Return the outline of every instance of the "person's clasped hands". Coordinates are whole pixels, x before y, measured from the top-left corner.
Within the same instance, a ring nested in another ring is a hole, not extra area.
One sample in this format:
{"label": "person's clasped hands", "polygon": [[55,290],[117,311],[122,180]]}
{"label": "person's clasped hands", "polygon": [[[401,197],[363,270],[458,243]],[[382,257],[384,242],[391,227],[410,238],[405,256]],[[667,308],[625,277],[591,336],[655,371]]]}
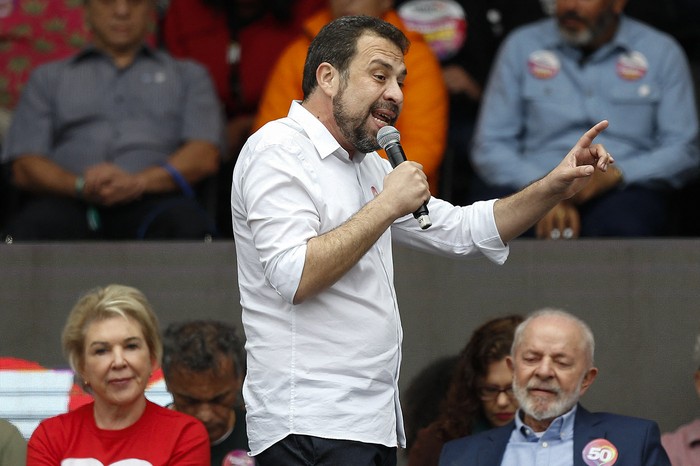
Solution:
{"label": "person's clasped hands", "polygon": [[101,163],[88,168],[85,172],[84,176],[85,182],[83,190],[83,197],[87,200],[98,205],[111,206],[126,203],[139,198],[145,192],[145,183],[139,175],[126,172],[114,164],[110,163]]}

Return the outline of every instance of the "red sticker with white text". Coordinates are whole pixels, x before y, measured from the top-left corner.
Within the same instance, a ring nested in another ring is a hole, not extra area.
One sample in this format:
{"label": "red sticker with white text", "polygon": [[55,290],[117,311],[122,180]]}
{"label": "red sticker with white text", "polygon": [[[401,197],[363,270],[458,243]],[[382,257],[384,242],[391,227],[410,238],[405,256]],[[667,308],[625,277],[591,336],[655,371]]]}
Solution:
{"label": "red sticker with white text", "polygon": [[535,78],[542,79],[550,79],[557,75],[560,70],[561,66],[559,59],[553,52],[546,50],[539,50],[530,54],[528,58],[528,68],[530,72]]}
{"label": "red sticker with white text", "polygon": [[634,81],[643,78],[648,70],[648,62],[645,56],[640,52],[634,51],[627,54],[624,54],[619,57],[616,65],[616,69],[618,76],[626,80]]}
{"label": "red sticker with white text", "polygon": [[582,454],[584,462],[589,466],[610,466],[614,465],[618,458],[618,452],[616,448],[612,443],[605,439],[599,438],[588,443],[584,448]]}
{"label": "red sticker with white text", "polygon": [[222,466],[255,466],[255,459],[249,456],[247,452],[243,450],[233,450],[228,453],[222,462]]}

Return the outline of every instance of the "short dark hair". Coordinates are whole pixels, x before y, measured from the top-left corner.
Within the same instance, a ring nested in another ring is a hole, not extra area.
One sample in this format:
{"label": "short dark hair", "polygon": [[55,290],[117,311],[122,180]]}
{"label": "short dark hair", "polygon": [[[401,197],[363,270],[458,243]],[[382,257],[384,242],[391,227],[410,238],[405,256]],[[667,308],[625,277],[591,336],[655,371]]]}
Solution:
{"label": "short dark hair", "polygon": [[350,62],[357,52],[357,42],[363,34],[368,33],[388,40],[394,43],[406,55],[410,42],[401,30],[384,20],[370,16],[357,15],[359,16],[344,16],[336,19],[324,26],[312,41],[308,49],[303,73],[302,86],[304,101],[308,98],[317,86],[316,71],[321,64],[326,62],[334,66],[342,75],[346,77]]}
{"label": "short dark hair", "polygon": [[234,364],[236,375],[242,378],[245,374],[245,355],[243,345],[238,335],[236,327],[230,324],[215,320],[192,320],[181,322],[176,322],[169,325],[163,333],[163,357],[162,368],[166,380],[171,371],[179,368],[196,372],[203,372],[209,370],[218,371],[221,357],[231,358]]}

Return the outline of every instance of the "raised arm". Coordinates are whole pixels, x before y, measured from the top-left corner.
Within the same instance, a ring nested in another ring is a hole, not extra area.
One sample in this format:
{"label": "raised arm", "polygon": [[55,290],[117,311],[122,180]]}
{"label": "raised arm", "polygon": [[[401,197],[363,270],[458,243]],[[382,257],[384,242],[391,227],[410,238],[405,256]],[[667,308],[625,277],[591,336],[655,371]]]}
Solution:
{"label": "raised arm", "polygon": [[598,170],[606,172],[609,164],[614,162],[612,157],[601,144],[593,144],[594,139],[608,127],[608,121],[604,120],[595,125],[584,134],[557,167],[543,177],[511,196],[498,200],[494,205],[494,215],[499,232],[504,244],[520,235],[532,226],[560,201],[570,198],[586,186],[594,172]]}

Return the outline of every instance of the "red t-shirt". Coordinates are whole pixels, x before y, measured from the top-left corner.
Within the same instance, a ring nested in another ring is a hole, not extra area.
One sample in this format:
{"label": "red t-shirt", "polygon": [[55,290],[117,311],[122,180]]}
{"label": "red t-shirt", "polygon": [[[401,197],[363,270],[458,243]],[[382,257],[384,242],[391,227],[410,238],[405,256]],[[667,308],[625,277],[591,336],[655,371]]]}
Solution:
{"label": "red t-shirt", "polygon": [[74,411],[56,416],[42,421],[32,435],[28,443],[27,466],[57,466],[64,464],[92,466],[100,464],[107,466],[119,462],[119,466],[163,466],[167,465],[188,466],[210,466],[210,446],[207,432],[202,423],[190,416],[168,409],[147,401],[146,409],[138,421],[125,429],[115,430],[104,430],[97,427],[94,419],[92,403],[83,406]]}

